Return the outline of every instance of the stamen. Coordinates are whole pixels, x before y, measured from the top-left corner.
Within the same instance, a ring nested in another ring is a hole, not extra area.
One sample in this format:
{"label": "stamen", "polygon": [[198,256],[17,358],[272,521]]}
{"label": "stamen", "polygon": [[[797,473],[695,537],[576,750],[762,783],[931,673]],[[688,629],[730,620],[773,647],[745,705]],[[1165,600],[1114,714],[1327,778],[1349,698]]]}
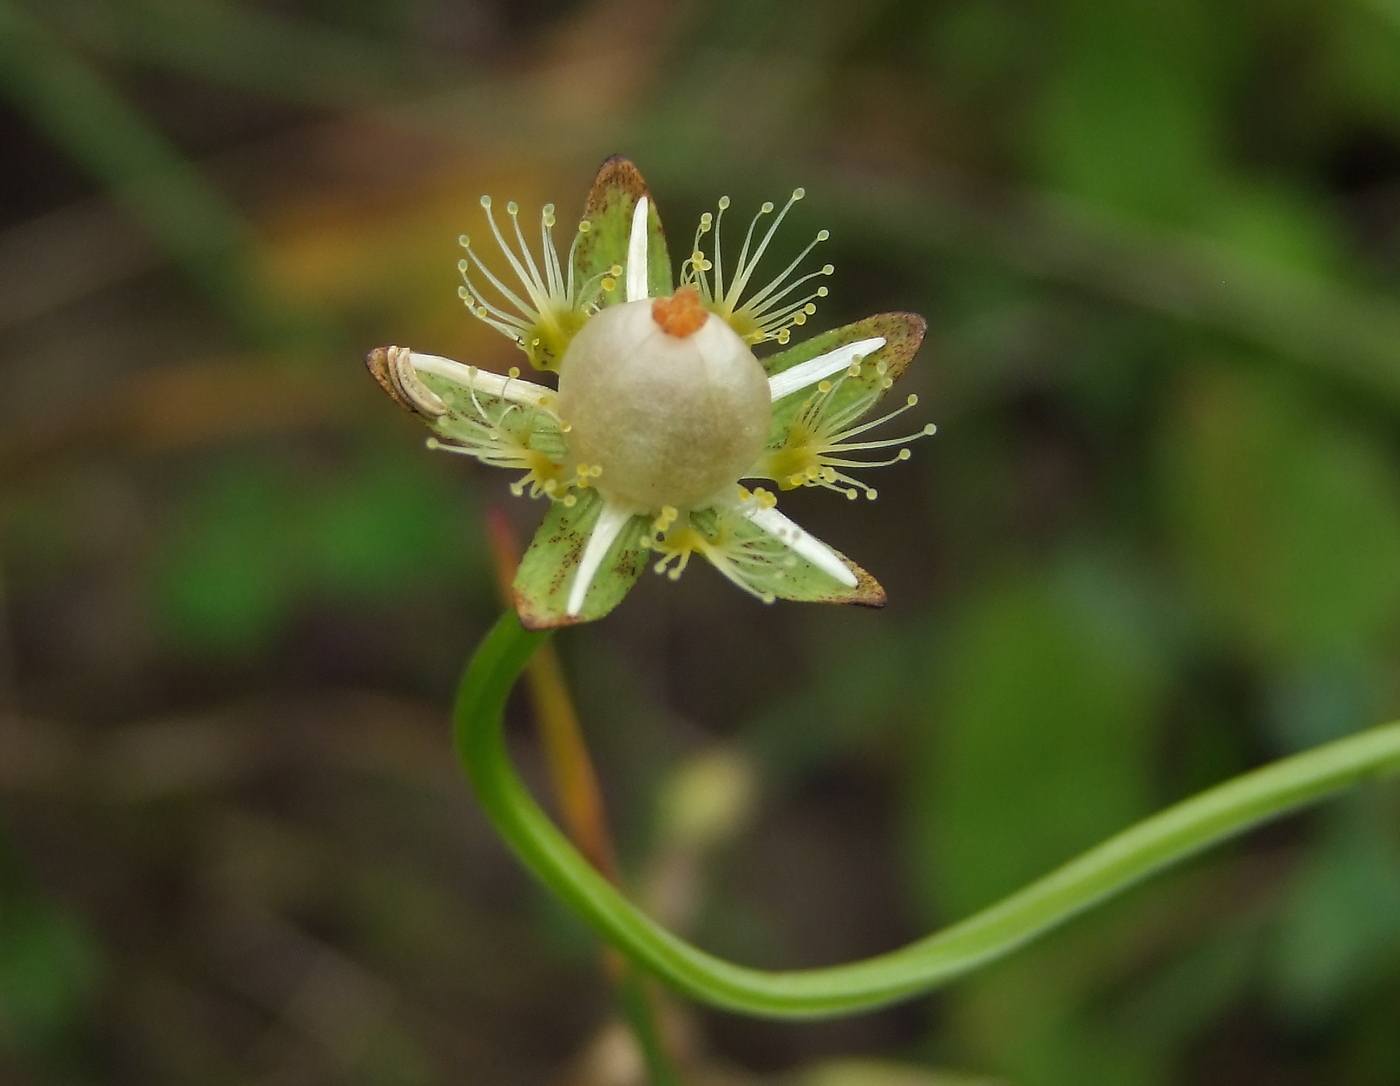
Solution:
{"label": "stamen", "polygon": [[556,248],[553,240],[552,229],[555,224],[554,204],[545,204],[542,209],[541,218],[541,248],[545,262],[548,287],[552,295],[563,294],[565,290]]}
{"label": "stamen", "polygon": [[667,506],[653,523],[653,531],[644,541],[662,556],[653,569],[673,580],[679,579],[694,553],[700,553],[724,576],[737,586],[765,603],[773,603],[797,560],[786,544],[769,533],[754,530],[749,524],[748,510],[771,509],[776,501],[771,494],[761,489],[751,493],[740,486],[738,501],[691,513],[678,526],[676,509]]}
{"label": "stamen", "polygon": [[493,287],[508,301],[517,308],[527,320],[522,320],[507,313],[482,299],[480,291],[476,290],[468,277],[469,267],[467,260],[459,260],[458,268],[468,289],[474,295],[479,306],[483,306],[501,319],[526,329],[537,323],[540,316],[539,311],[523,300],[492,273],[470,246],[469,239],[466,250],[469,259],[486,277]]}
{"label": "stamen", "polygon": [[[695,284],[705,304],[730,324],[751,345],[768,340],[788,342],[791,327],[803,324],[815,311],[815,300],[827,295],[824,287],[796,300],[788,300],[797,289],[814,278],[832,274],[835,268],[830,264],[794,279],[793,274],[815,246],[829,239],[829,231],[823,230],[772,280],[741,302],[760,261],[791,207],[805,196],[805,190],[797,188],[754,246],[754,241],[761,218],[775,211],[773,202],[764,202],[748,226],[732,278],[725,280],[720,227],[723,212],[729,205],[728,197],[721,198],[717,215],[703,214],[697,229],[692,254],[682,267],[681,282]],[[701,247],[702,237],[713,230],[713,260],[707,259]]]}
{"label": "stamen", "polygon": [[724,299],[724,303],[731,309],[736,308],[739,294],[747,284],[757,260],[761,255],[791,204],[791,199],[770,227],[752,261],[749,260],[749,252],[753,236],[760,219],[774,210],[774,204],[770,201],[765,201],[750,223],[737,262],[738,268]]}
{"label": "stamen", "polygon": [[[524,471],[510,487],[518,497],[528,488],[531,497],[545,496],[572,506],[577,499],[569,490],[578,483],[570,479],[565,465],[568,459],[560,422],[552,409],[554,391],[520,379],[518,368],[503,376],[436,356],[419,354],[400,348],[390,355],[388,368],[394,385],[416,408],[435,417],[434,428],[441,437],[429,438],[428,447],[471,457],[490,466]],[[422,381],[423,374],[436,379],[437,389],[431,389]]]}
{"label": "stamen", "polygon": [[720,245],[720,227],[724,211],[730,206],[730,198],[726,194],[718,200],[718,210],[714,219],[714,279],[715,287],[714,294],[716,299],[722,294],[723,272]]}
{"label": "stamen", "polygon": [[[556,221],[553,204],[544,205],[541,215],[541,259],[537,261],[528,244],[519,219],[519,207],[513,200],[506,205],[513,232],[509,239],[495,220],[491,197],[483,196],[480,201],[493,237],[520,284],[514,288],[492,272],[473,247],[470,238],[465,234],[458,238],[467,255],[457,264],[465,285],[458,293],[474,315],[517,343],[537,368],[556,369],[571,338],[598,306],[597,296],[606,272],[578,285],[575,281],[574,258],[579,240],[588,230],[587,221],[581,223],[569,250],[567,273],[561,263],[552,232]],[[500,302],[489,301],[473,279],[478,273]]]}
{"label": "stamen", "polygon": [[[878,497],[876,489],[838,469],[860,469],[886,466],[911,458],[907,443],[937,431],[931,422],[912,434],[873,440],[854,440],[917,405],[918,397],[910,394],[903,405],[863,424],[854,424],[874,405],[890,382],[883,361],[863,368],[856,354],[845,371],[834,382],[823,377],[793,416],[782,442],[767,451],[754,473],[775,480],[783,490],[804,486],[822,486],[854,499],[863,493],[868,500]],[[821,371],[833,372],[842,349],[803,363],[770,379],[770,386],[809,365],[811,369],[799,379]],[[853,454],[897,447],[898,451],[888,458],[871,460],[853,458]],[[853,378],[865,382],[855,395],[840,395],[841,388]]]}

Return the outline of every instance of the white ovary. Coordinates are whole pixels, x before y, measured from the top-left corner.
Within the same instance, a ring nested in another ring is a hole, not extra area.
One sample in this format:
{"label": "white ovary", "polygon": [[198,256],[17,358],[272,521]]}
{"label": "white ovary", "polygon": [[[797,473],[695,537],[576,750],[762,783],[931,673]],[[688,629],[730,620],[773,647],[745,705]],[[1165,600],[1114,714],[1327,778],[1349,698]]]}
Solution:
{"label": "white ovary", "polygon": [[667,334],[654,320],[651,299],[606,308],[591,318],[570,344],[560,369],[558,411],[565,424],[569,451],[582,464],[602,469],[594,484],[605,497],[640,512],[703,507],[738,481],[762,455],[771,417],[771,398],[766,374],[745,343],[725,322],[708,313],[698,330],[683,337]]}

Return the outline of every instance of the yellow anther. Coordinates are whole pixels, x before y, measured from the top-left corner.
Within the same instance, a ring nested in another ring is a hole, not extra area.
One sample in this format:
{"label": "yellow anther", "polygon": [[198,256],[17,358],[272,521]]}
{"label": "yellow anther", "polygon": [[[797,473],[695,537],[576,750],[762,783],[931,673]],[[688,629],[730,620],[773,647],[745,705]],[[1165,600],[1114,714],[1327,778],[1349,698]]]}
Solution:
{"label": "yellow anther", "polygon": [[[705,306],[724,320],[750,345],[772,340],[785,345],[790,339],[790,326],[801,325],[816,312],[812,299],[825,296],[825,287],[799,297],[793,296],[804,283],[835,270],[829,264],[817,271],[798,274],[799,267],[812,248],[829,237],[829,231],[822,230],[785,269],[761,287],[751,283],[758,263],[793,204],[804,197],[806,191],[797,187],[785,205],[760,234],[758,228],[760,220],[775,211],[774,202],[764,201],[749,226],[737,262],[726,266],[722,256],[720,221],[731,200],[726,196],[719,201],[717,214],[702,214],[695,236],[693,250],[681,269],[682,283],[696,285]],[[701,238],[714,230],[713,254],[708,259],[700,247]]]}
{"label": "yellow anther", "polygon": [[[854,454],[905,445],[909,440],[936,432],[930,423],[915,433],[889,439],[866,440],[867,432],[917,404],[919,398],[911,393],[900,407],[869,422],[857,422],[892,383],[888,364],[882,361],[863,368],[858,359],[835,380],[821,380],[793,417],[781,446],[769,449],[758,471],[786,490],[805,485],[823,486],[855,499],[861,492],[873,499],[876,495],[874,489],[844,473],[843,469],[882,466],[908,460],[912,454],[908,448],[901,448],[885,460],[862,460]],[[839,395],[842,388],[852,378],[862,382],[853,394]]]}

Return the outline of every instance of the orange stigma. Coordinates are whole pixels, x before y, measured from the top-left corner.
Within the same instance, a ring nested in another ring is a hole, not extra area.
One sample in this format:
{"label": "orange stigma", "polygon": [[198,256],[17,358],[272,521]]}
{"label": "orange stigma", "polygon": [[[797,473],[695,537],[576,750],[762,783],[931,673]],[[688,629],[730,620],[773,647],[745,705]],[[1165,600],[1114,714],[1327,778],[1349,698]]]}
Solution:
{"label": "orange stigma", "polygon": [[686,338],[700,329],[708,318],[708,312],[701,303],[698,292],[694,286],[681,286],[671,298],[656,298],[652,304],[652,316],[659,327],[669,335],[678,338]]}

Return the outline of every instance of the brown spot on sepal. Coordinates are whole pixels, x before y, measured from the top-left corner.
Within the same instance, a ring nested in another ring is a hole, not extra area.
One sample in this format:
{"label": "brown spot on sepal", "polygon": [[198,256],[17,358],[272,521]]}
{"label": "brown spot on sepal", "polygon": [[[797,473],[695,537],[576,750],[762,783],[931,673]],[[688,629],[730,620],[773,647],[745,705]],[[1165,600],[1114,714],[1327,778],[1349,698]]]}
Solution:
{"label": "brown spot on sepal", "polygon": [[887,596],[882,586],[867,571],[846,559],[846,564],[858,578],[858,584],[855,589],[856,595],[840,601],[848,604],[875,609],[883,608],[887,602]]}
{"label": "brown spot on sepal", "polygon": [[873,357],[886,360],[888,367],[886,376],[893,380],[901,376],[921,346],[927,330],[927,322],[921,315],[910,312],[897,311],[877,315],[867,320],[886,338],[886,344]]}
{"label": "brown spot on sepal", "polygon": [[585,207],[585,216],[591,218],[601,214],[608,208],[612,194],[619,191],[629,199],[629,207],[643,196],[649,196],[647,185],[639,170],[625,155],[615,154],[604,161],[600,167],[590,190]]}
{"label": "brown spot on sepal", "polygon": [[[536,607],[534,602],[517,587],[512,588],[516,610],[525,628],[531,630],[558,629],[603,618],[612,608],[599,615],[581,614],[571,616],[561,611],[550,611]],[[628,549],[621,553],[611,569],[611,573],[636,580],[645,569],[647,552],[639,549]],[[582,552],[583,542],[581,537],[577,537],[580,541],[572,550],[572,561],[561,564],[550,579],[547,599],[562,597],[565,593],[568,577],[577,567]]]}
{"label": "brown spot on sepal", "polygon": [[[580,281],[591,281],[605,276],[615,267],[625,267],[632,213],[637,201],[645,196],[650,202],[648,222],[653,241],[648,250],[648,276],[649,292],[654,295],[670,292],[672,282],[670,261],[657,207],[644,179],[631,160],[620,154],[608,158],[601,166],[590,189],[585,205],[584,218],[592,228],[579,238],[574,254],[575,271]],[[616,304],[624,298],[620,290],[601,294],[602,305]]]}
{"label": "brown spot on sepal", "polygon": [[[556,629],[602,618],[616,606],[635,583],[645,566],[645,558],[639,546],[625,542],[627,535],[640,538],[640,527],[632,522],[626,527],[609,564],[594,582],[595,590],[605,584],[602,596],[591,591],[581,614],[572,617],[564,612],[564,605],[571,582],[596,521],[589,511],[579,507],[568,507],[555,503],[547,513],[545,521],[522,560],[513,587],[516,609],[523,625],[532,630]],[[584,492],[580,496],[580,505],[599,501],[595,493]]]}

